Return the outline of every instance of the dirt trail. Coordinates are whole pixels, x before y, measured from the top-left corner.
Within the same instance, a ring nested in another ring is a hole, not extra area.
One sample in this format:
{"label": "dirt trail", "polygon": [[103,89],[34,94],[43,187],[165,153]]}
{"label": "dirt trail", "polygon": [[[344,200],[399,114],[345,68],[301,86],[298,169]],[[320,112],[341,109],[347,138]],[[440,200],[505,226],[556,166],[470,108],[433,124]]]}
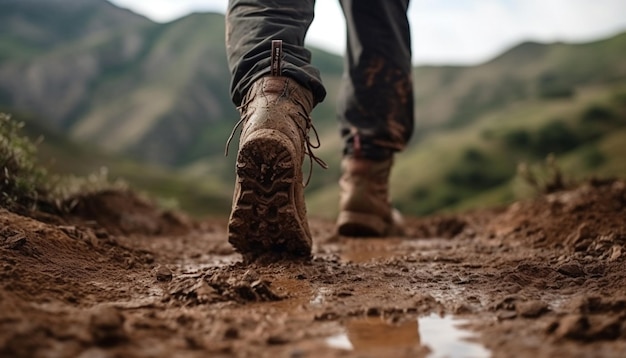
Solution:
{"label": "dirt trail", "polygon": [[186,357],[229,356],[317,357],[322,356],[401,356],[585,357],[592,356],[623,357],[626,349],[626,184],[622,181],[592,183],[498,210],[481,211],[459,215],[409,219],[409,237],[365,240],[334,237],[332,222],[310,220],[315,242],[313,261],[244,265],[226,242],[226,220],[192,221],[179,214],[163,213],[130,193],[106,192],[75,201],[72,214],[61,217],[40,213],[27,217],[0,210],[0,357]]}

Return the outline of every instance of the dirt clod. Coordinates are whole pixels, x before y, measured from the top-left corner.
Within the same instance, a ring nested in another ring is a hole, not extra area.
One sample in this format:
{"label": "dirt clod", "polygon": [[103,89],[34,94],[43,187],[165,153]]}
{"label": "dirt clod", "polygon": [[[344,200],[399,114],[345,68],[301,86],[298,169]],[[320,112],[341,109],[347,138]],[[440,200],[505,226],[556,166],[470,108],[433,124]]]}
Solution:
{"label": "dirt clod", "polygon": [[521,302],[516,305],[517,311],[522,317],[529,318],[536,318],[549,311],[549,306],[545,303],[540,301],[532,300],[534,301]]}
{"label": "dirt clod", "polygon": [[574,263],[568,263],[560,266],[557,270],[560,273],[567,276],[574,277],[581,277],[585,275],[585,273],[581,265]]}
{"label": "dirt clod", "polygon": [[96,309],[91,315],[90,324],[91,331],[94,341],[100,345],[106,346],[113,345],[120,342],[125,339],[124,324],[125,318],[115,307],[105,306]]}

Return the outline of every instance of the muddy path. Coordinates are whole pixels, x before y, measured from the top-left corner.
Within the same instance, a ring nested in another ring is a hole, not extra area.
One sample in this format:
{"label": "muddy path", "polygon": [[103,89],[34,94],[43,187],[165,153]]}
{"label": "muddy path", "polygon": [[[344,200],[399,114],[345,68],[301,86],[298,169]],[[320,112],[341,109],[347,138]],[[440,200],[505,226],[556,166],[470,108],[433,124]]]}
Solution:
{"label": "muddy path", "polygon": [[293,262],[242,264],[240,256],[226,243],[226,220],[216,219],[194,222],[180,214],[164,213],[130,193],[106,192],[79,199],[70,215],[58,216],[40,213],[24,216],[0,210],[0,357],[188,357],[227,356],[318,357],[322,356],[397,357],[554,357],[624,357],[626,350],[626,184],[622,181],[592,183],[505,208],[448,216],[410,218],[407,238],[351,239],[334,236],[332,221],[310,220],[315,242],[314,257],[310,262]]}

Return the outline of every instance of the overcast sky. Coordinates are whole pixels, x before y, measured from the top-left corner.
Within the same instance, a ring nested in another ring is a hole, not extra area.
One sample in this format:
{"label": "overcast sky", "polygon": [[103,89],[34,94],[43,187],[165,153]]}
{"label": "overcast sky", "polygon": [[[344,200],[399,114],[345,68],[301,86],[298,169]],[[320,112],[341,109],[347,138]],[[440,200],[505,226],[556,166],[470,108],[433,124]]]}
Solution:
{"label": "overcast sky", "polygon": [[[412,33],[413,59],[416,64],[476,64],[487,60],[523,40],[581,42],[598,39],[626,30],[626,0],[412,0],[409,11]],[[109,0],[121,7],[125,7],[159,22],[168,22],[195,11],[206,11],[225,12],[227,0]],[[338,0],[316,0],[316,17],[307,36],[307,43],[317,46],[338,54],[343,54],[345,43],[345,26]]]}

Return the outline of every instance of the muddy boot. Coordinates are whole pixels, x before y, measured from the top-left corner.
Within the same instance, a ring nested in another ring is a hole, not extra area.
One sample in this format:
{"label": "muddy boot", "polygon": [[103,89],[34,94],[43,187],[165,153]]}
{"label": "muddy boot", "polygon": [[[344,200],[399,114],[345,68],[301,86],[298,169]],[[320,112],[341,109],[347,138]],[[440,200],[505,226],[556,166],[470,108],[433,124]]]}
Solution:
{"label": "muddy boot", "polygon": [[228,240],[244,257],[245,261],[251,261],[261,256],[275,258],[310,258],[312,241],[306,215],[302,169],[304,156],[310,149],[308,138],[308,131],[311,126],[309,114],[314,104],[311,92],[290,78],[277,76],[268,76],[260,79],[251,87],[240,109],[243,124],[236,166],[236,180],[232,208],[228,228]]}
{"label": "muddy boot", "polygon": [[347,157],[342,160],[342,175],[340,179],[340,210],[337,222],[337,229],[339,234],[345,236],[373,237],[394,236],[400,236],[404,234],[402,217],[398,211],[392,208],[389,197],[389,177],[394,158],[382,161],[375,161],[362,158]]}

